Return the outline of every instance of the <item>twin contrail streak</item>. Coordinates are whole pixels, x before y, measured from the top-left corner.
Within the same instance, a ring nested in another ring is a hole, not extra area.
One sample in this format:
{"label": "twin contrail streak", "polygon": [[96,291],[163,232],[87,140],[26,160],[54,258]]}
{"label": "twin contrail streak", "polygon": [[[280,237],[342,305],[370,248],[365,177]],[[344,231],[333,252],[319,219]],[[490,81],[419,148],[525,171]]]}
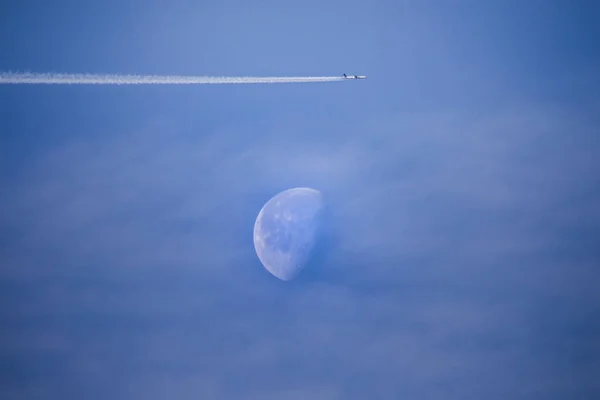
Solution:
{"label": "twin contrail streak", "polygon": [[318,77],[222,77],[200,76],[186,76],[138,75],[87,74],[32,73],[10,73],[0,72],[0,84],[73,84],[78,85],[85,84],[108,85],[140,85],[144,84],[165,85],[187,85],[210,84],[257,84],[290,83],[328,82],[343,81],[346,79],[340,77],[328,77],[324,76]]}

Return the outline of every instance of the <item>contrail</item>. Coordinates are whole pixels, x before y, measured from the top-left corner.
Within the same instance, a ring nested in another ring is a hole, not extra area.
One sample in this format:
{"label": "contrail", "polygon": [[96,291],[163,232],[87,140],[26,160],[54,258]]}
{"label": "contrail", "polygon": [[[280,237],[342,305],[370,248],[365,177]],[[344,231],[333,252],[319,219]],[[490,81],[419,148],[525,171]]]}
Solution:
{"label": "contrail", "polygon": [[222,77],[200,76],[188,76],[136,75],[94,74],[36,73],[22,73],[0,72],[0,84],[85,84],[108,85],[134,85],[149,84],[162,85],[166,84],[175,85],[220,84],[256,84],[289,83],[328,82],[342,81],[347,80],[342,77],[327,76],[315,77]]}

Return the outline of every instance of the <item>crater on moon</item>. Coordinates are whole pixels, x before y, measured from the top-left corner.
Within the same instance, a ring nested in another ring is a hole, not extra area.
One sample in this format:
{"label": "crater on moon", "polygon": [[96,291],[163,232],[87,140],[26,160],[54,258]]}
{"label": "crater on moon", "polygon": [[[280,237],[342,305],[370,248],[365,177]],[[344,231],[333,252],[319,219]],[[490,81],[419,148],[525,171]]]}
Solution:
{"label": "crater on moon", "polygon": [[264,267],[273,275],[281,280],[288,281],[296,277],[303,268],[309,262],[317,240],[324,206],[322,194],[317,190],[309,188],[295,188],[278,193],[265,204],[259,213],[254,226],[254,244],[257,255]]}

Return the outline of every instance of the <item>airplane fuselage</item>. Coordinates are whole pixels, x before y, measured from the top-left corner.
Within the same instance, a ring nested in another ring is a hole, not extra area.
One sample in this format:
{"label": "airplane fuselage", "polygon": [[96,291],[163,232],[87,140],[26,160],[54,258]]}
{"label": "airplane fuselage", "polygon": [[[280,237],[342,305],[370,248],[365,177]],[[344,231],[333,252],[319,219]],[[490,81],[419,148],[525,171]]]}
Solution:
{"label": "airplane fuselage", "polygon": [[346,79],[366,79],[366,76],[353,75],[349,75],[343,74],[343,77]]}

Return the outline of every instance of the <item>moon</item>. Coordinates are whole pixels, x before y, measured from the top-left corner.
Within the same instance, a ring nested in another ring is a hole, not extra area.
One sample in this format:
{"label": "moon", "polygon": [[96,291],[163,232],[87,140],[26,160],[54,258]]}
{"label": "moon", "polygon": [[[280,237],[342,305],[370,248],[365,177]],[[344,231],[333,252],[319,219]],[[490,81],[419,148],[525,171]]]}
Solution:
{"label": "moon", "polygon": [[259,259],[267,271],[280,280],[287,281],[293,280],[309,261],[317,239],[324,206],[323,196],[320,191],[310,188],[294,188],[279,193],[273,197],[263,206],[258,215],[254,227],[254,246]]}

